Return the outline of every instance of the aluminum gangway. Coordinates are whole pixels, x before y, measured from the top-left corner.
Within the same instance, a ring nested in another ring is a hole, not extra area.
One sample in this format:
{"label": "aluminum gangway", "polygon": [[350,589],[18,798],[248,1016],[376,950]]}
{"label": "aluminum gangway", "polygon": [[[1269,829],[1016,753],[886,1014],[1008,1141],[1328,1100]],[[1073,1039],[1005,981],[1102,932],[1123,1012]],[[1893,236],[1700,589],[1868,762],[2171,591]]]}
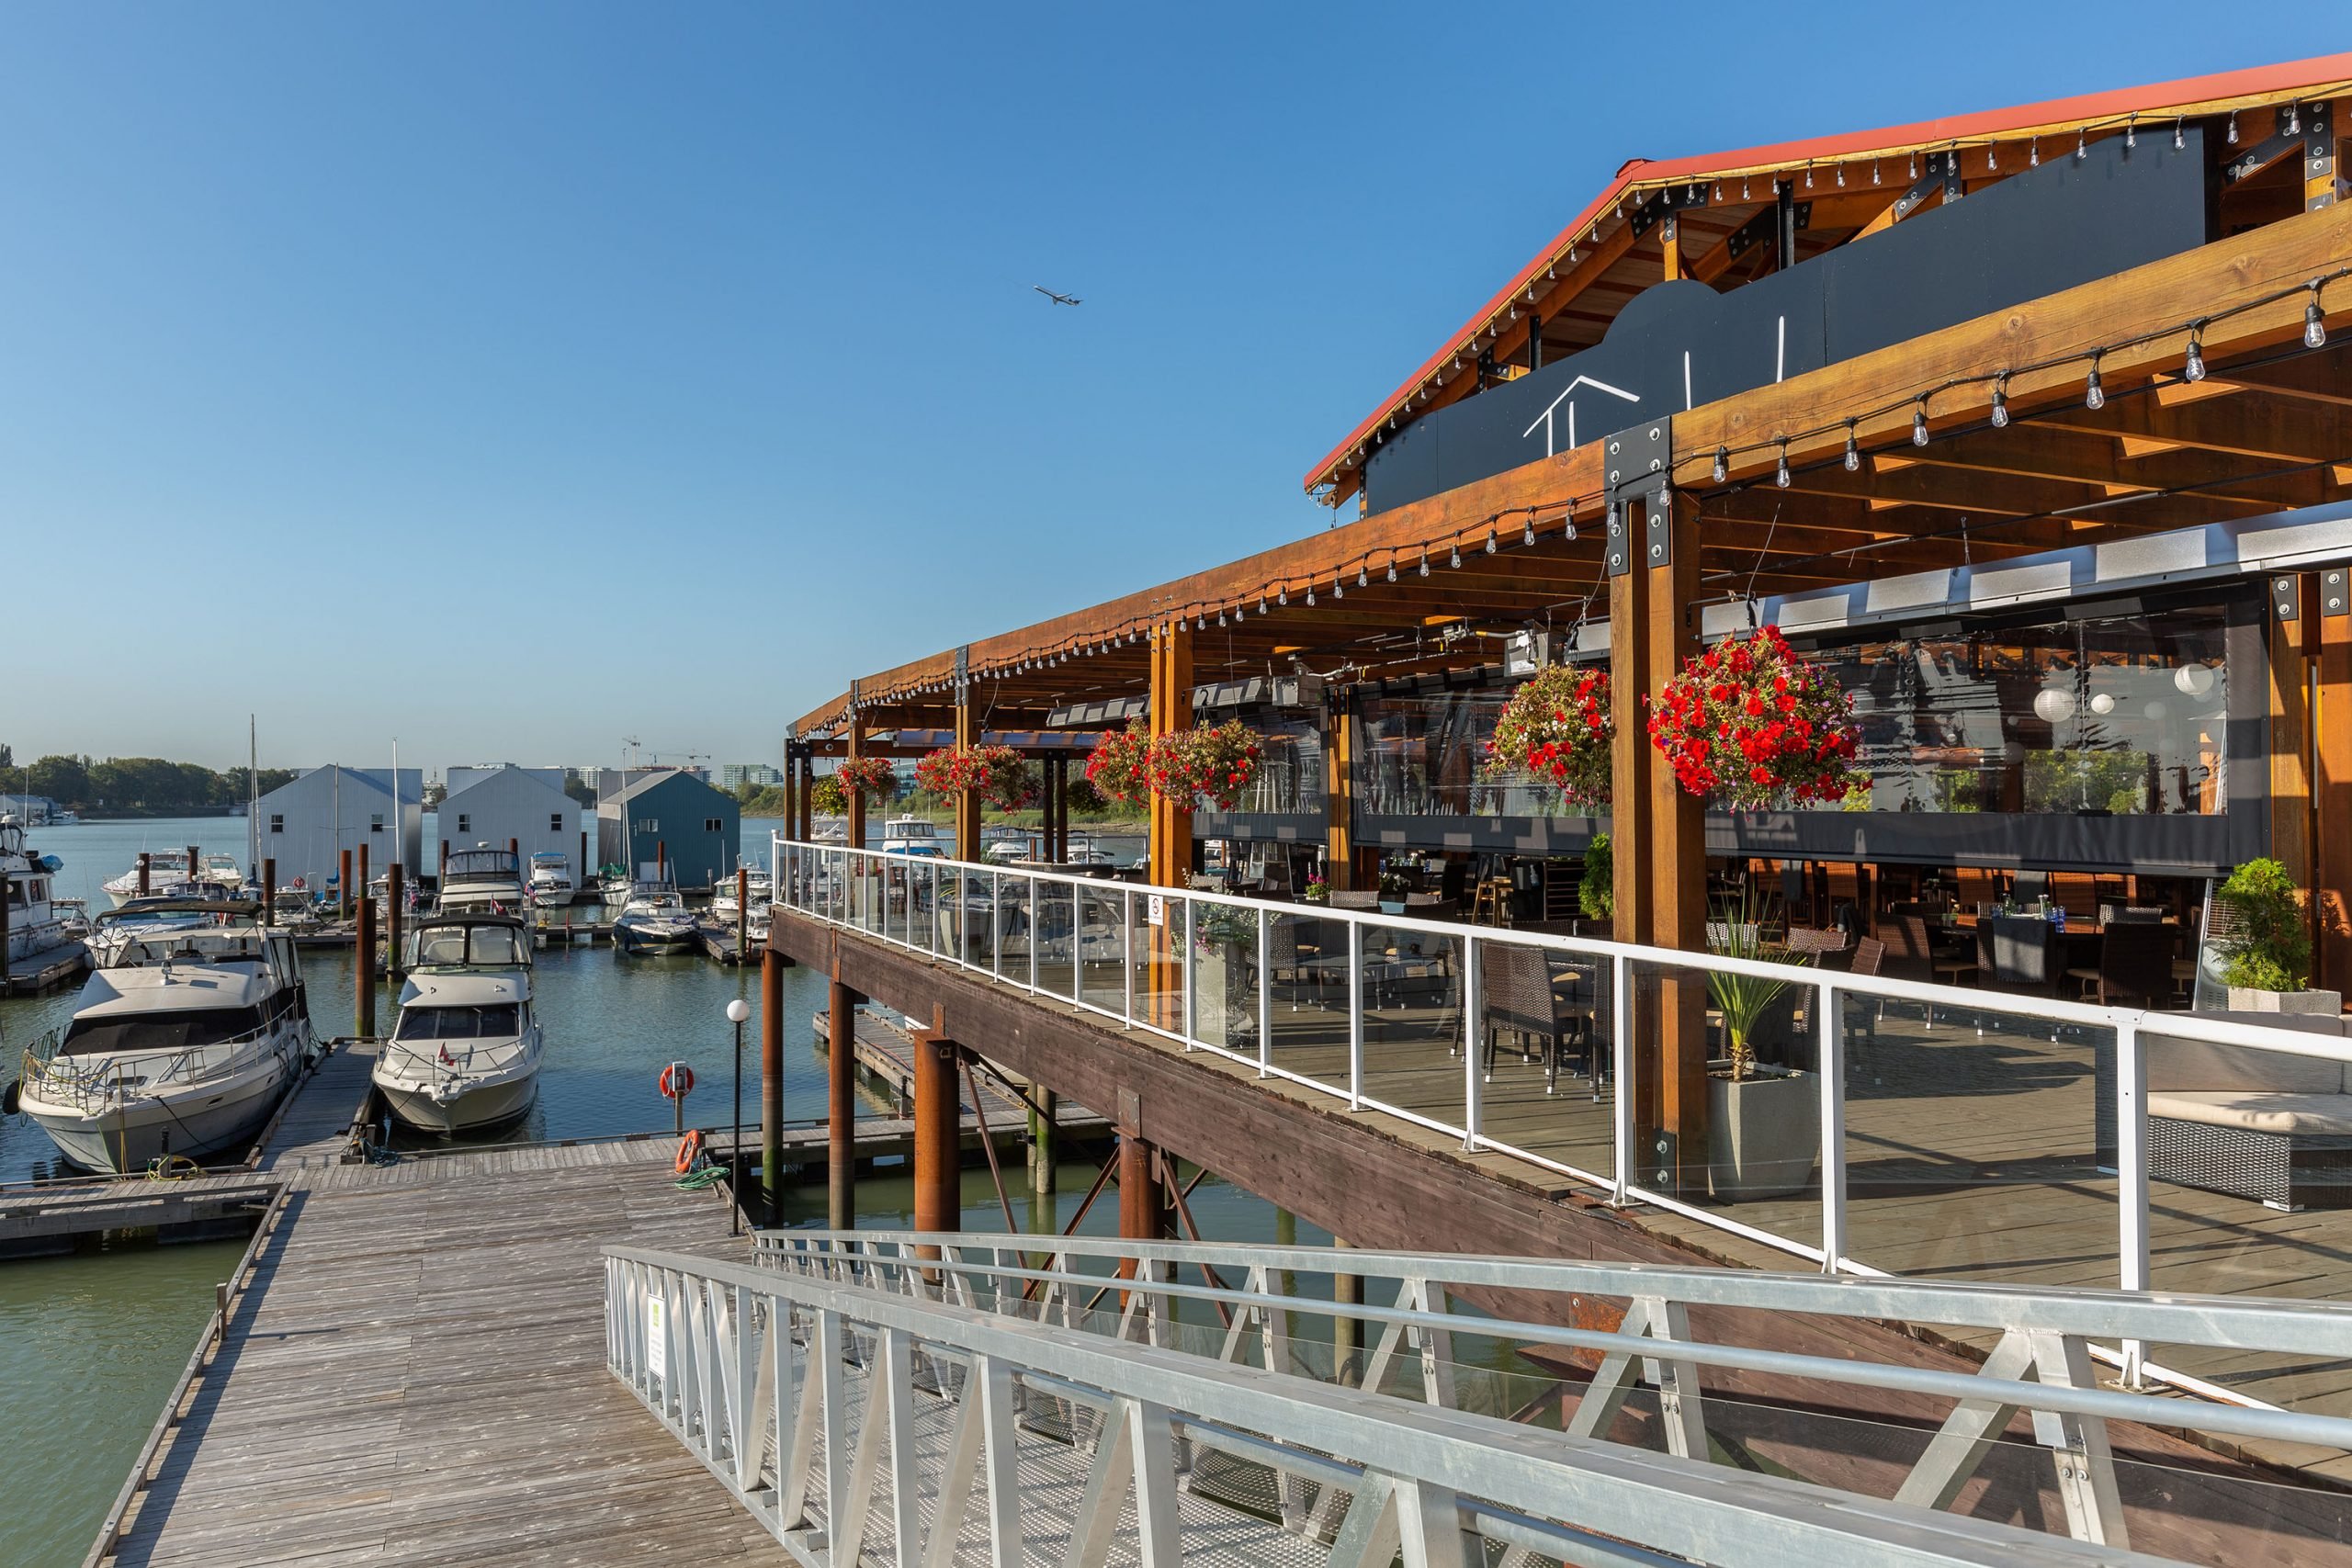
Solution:
{"label": "aluminum gangway", "polygon": [[[2259,1437],[2352,1449],[2352,1420],[2118,1390],[2099,1382],[2091,1348],[2125,1338],[2327,1357],[2352,1344],[2352,1308],[2307,1303],[2067,1291],[1314,1248],[1001,1235],[793,1231],[762,1233],[752,1256],[605,1248],[609,1368],[796,1559],[814,1568],[853,1564],[1174,1568],[1180,1558],[1323,1568],[1529,1568],[1530,1564],[2123,1563],[2176,1561],[2131,1550],[2132,1522],[2177,1499],[2178,1471],[2142,1477],[2109,1447],[2111,1421],[2212,1438]],[[1917,1430],[1909,1471],[1883,1496],[1728,1463],[1702,1370],[1812,1391],[1894,1391],[1944,1401],[1941,1428]],[[1999,1331],[1977,1373],[1759,1348],[1709,1331],[1758,1313]],[[1557,1429],[1510,1418],[1503,1360],[1531,1349],[1584,1353],[1594,1369]],[[1960,1512],[1984,1469],[2026,1464],[2058,1498],[2049,1531]],[[1356,1302],[1302,1293],[1302,1278],[1340,1273],[1365,1283]],[[1545,1309],[1623,1302],[1613,1329],[1570,1326],[1586,1315]],[[1332,1351],[1340,1318],[1373,1343],[1344,1368]],[[2296,1540],[2263,1540],[2269,1560],[2298,1561]]]}

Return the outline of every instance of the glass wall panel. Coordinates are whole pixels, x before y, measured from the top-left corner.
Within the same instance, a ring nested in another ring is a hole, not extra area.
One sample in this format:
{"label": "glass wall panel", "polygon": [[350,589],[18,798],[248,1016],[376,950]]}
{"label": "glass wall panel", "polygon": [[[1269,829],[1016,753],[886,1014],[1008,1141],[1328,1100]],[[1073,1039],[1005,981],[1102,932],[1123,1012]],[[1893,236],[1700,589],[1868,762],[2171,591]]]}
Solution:
{"label": "glass wall panel", "polygon": [[1248,721],[1262,741],[1260,769],[1235,806],[1235,814],[1317,812],[1324,808],[1327,797],[1322,738],[1317,720],[1311,716],[1283,716]]}
{"label": "glass wall panel", "polygon": [[1483,768],[1487,747],[1510,692],[1498,689],[1366,698],[1359,702],[1360,743],[1352,769],[1356,809],[1368,815],[1431,816],[1539,816],[1584,814],[1563,807],[1556,790],[1521,771],[1488,777]]}

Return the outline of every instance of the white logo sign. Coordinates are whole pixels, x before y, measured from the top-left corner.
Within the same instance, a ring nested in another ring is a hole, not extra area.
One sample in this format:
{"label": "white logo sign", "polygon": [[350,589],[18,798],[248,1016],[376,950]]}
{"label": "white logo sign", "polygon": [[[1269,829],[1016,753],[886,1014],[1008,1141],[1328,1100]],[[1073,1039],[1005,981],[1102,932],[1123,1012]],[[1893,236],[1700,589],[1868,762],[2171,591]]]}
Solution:
{"label": "white logo sign", "polygon": [[667,1370],[666,1336],[664,1302],[655,1296],[647,1302],[647,1346],[649,1364],[656,1377],[665,1377]]}
{"label": "white logo sign", "polygon": [[1154,928],[1160,928],[1165,926],[1166,908],[1165,898],[1162,895],[1154,894],[1148,897],[1148,924]]}

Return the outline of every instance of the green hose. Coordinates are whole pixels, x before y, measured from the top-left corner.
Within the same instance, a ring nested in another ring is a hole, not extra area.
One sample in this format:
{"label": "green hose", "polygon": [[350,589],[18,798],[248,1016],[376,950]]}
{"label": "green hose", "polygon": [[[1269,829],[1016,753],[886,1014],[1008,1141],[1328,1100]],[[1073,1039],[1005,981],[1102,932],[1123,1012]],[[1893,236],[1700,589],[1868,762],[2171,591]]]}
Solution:
{"label": "green hose", "polygon": [[724,1168],[714,1164],[705,1164],[693,1169],[674,1183],[678,1190],[691,1191],[706,1190],[723,1182],[727,1174]]}

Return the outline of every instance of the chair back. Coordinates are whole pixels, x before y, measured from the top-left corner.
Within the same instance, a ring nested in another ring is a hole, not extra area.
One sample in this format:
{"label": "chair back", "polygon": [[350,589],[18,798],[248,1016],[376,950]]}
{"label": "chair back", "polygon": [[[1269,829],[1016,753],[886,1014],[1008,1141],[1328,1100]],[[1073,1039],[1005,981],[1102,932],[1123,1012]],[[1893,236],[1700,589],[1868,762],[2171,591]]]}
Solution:
{"label": "chair back", "polygon": [[2102,937],[2099,970],[2104,998],[2109,1004],[2160,1009],[2169,1000],[2173,992],[2172,958],[2175,948],[2175,932],[2160,923],[2120,921],[2108,926]]}
{"label": "chair back", "polygon": [[1376,909],[1379,901],[1376,890],[1334,889],[1329,892],[1329,899],[1330,907],[1335,908],[1360,911]]}
{"label": "chair back", "polygon": [[1478,943],[1481,999],[1485,1025],[1550,1035],[1559,1030],[1556,996],[1551,985],[1546,955],[1541,948],[1515,942],[1492,941]]}
{"label": "chair back", "polygon": [[2109,925],[2120,924],[2140,924],[2163,925],[2166,912],[2160,907],[2109,905],[2105,912],[2105,923]]}
{"label": "chair back", "polygon": [[2051,922],[2037,916],[1999,916],[1981,919],[1978,928],[1979,969],[1989,974],[1996,984],[2045,989],[2054,981],[2058,936]]}
{"label": "chair back", "polygon": [[1294,890],[1287,857],[1279,854],[1269,857],[1264,865],[1261,881],[1261,890],[1265,895],[1287,897]]}
{"label": "chair back", "polygon": [[1861,936],[1853,944],[1853,958],[1848,972],[1855,975],[1876,976],[1881,972],[1885,952],[1885,944],[1878,939]]}

